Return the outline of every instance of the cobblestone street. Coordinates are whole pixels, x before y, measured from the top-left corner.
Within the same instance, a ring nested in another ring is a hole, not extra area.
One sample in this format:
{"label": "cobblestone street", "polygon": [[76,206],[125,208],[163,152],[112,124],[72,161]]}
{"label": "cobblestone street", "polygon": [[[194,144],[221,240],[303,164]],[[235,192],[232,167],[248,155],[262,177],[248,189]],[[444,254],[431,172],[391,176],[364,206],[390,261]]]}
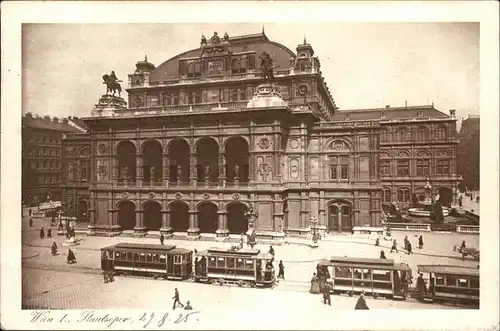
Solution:
{"label": "cobblestone street", "polygon": [[[242,301],[237,299],[240,295],[260,301],[274,302],[281,305],[292,305],[299,300],[315,305],[320,303],[321,297],[308,294],[309,280],[319,260],[328,256],[378,257],[381,249],[385,251],[388,258],[408,263],[415,274],[417,264],[437,263],[463,265],[475,267],[479,263],[470,259],[462,260],[460,255],[452,251],[453,246],[464,240],[470,247],[479,247],[479,235],[461,235],[453,233],[423,233],[425,246],[422,250],[415,248],[415,254],[408,255],[401,249],[399,253],[389,253],[391,242],[382,240],[381,247],[375,247],[373,239],[344,235],[328,236],[319,242],[319,248],[310,248],[308,240],[290,238],[287,244],[275,247],[277,261],[282,260],[285,265],[285,280],[281,280],[273,290],[262,290],[198,284],[186,282],[173,282],[134,277],[117,277],[114,283],[104,285],[100,271],[100,248],[121,242],[158,243],[157,239],[147,238],[100,237],[89,237],[79,233],[80,245],[72,246],[78,262],[74,265],[66,264],[67,247],[62,246],[65,238],[53,230],[53,238],[39,239],[39,227],[43,225],[46,230],[50,220],[38,220],[34,228],[28,228],[26,218],[23,223],[23,305],[31,307],[72,308],[137,308],[141,307],[162,308],[170,308],[170,296],[175,286],[180,288],[184,300],[192,300],[199,309],[219,309],[224,306],[245,305],[252,305],[253,299]],[[445,308],[441,305],[427,305],[415,302],[406,302],[370,299],[371,308],[419,308]],[[198,241],[167,240],[168,244],[172,244],[190,249],[200,250],[215,246],[219,247],[223,246],[230,247],[229,243]],[[332,304],[338,308],[350,309],[354,304],[355,298],[334,296]],[[414,244],[417,239],[414,233],[392,232],[401,247],[405,234]],[[50,253],[50,246],[53,240],[59,245],[59,255],[53,257]],[[270,245],[257,244],[256,248],[267,251]]]}

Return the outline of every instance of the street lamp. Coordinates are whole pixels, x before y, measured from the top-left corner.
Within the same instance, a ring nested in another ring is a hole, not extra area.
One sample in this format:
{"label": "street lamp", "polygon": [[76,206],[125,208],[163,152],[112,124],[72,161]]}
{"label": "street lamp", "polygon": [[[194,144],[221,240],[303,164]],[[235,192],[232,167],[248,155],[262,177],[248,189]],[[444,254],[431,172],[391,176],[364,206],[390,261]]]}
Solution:
{"label": "street lamp", "polygon": [[432,203],[432,185],[431,185],[429,176],[426,176],[426,183],[424,189],[425,187],[426,193],[426,201]]}
{"label": "street lamp", "polygon": [[317,225],[318,221],[316,217],[312,216],[314,217],[311,217],[311,223],[313,232],[312,239],[313,242],[312,245],[313,248],[318,247],[318,242],[317,229]]}

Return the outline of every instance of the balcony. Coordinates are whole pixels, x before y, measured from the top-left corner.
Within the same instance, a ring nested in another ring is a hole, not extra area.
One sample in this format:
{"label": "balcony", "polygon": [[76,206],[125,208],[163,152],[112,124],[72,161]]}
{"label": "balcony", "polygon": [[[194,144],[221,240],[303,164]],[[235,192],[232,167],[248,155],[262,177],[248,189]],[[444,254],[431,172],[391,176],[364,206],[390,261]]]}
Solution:
{"label": "balcony", "polygon": [[152,189],[169,188],[174,188],[207,189],[213,189],[236,188],[248,188],[250,182],[226,182],[222,183],[218,181],[217,182],[193,181],[167,182],[163,181],[145,182],[141,181],[139,185],[136,180],[130,180],[126,182],[123,180],[119,180],[117,181],[113,181],[112,187],[121,188],[148,188]]}

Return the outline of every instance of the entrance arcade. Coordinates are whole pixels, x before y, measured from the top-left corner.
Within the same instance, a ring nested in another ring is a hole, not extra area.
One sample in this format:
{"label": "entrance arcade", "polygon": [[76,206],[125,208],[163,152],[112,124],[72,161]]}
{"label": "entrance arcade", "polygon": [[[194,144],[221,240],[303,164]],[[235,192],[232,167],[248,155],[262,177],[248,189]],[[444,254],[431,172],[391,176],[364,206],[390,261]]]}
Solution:
{"label": "entrance arcade", "polygon": [[148,231],[156,231],[160,230],[162,222],[161,207],[160,203],[153,201],[144,203],[144,225]]}
{"label": "entrance arcade", "polygon": [[218,209],[216,205],[212,203],[202,203],[198,208],[198,225],[201,233],[214,233],[217,229],[217,223],[218,215],[217,213]]}
{"label": "entrance arcade", "polygon": [[135,205],[130,201],[123,201],[119,203],[118,210],[118,220],[119,224],[122,228],[122,230],[132,230],[135,226]]}
{"label": "entrance arcade", "polygon": [[170,208],[171,226],[174,232],[186,232],[189,227],[189,207],[186,203],[179,201],[171,203]]}
{"label": "entrance arcade", "polygon": [[245,215],[247,208],[244,204],[240,203],[235,203],[227,206],[227,226],[230,234],[237,234],[246,233],[248,229],[248,223],[247,219]]}
{"label": "entrance arcade", "polygon": [[328,211],[329,211],[328,218],[328,232],[352,232],[352,210],[351,206],[345,203],[335,203],[330,205]]}

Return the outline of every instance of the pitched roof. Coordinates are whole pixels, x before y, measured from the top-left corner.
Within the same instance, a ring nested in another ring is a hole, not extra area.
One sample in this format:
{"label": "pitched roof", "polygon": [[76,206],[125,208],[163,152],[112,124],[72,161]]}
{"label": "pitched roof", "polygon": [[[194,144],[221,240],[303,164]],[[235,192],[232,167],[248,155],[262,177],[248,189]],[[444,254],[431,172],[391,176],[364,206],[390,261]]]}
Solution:
{"label": "pitched roof", "polygon": [[42,129],[40,130],[58,131],[64,133],[81,133],[81,130],[73,126],[68,123],[64,123],[61,119],[57,122],[51,119],[41,118],[43,117],[22,116],[22,127],[25,128]]}
{"label": "pitched roof", "polygon": [[406,107],[391,107],[367,109],[343,110],[338,110],[335,114],[333,120],[336,121],[345,120],[347,115],[350,120],[377,120],[382,118],[387,120],[411,118],[423,117],[424,118],[449,118],[449,116],[431,106],[410,106]]}

